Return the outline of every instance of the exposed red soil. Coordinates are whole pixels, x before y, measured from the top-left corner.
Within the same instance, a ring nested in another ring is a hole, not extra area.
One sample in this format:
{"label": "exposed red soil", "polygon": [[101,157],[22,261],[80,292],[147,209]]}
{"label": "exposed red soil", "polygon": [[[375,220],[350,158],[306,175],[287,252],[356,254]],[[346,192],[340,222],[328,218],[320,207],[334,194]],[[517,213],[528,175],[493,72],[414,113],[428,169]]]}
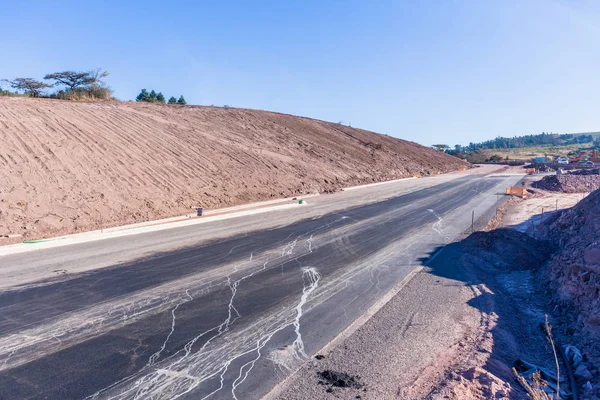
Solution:
{"label": "exposed red soil", "polygon": [[0,235],[22,234],[24,239],[33,239],[179,215],[190,212],[193,207],[213,208],[307,193],[336,191],[341,187],[456,170],[470,165],[450,156],[408,141],[328,122],[263,111],[212,107],[188,107],[148,104],[111,102],[86,103],[44,99],[10,98],[0,98]]}
{"label": "exposed red soil", "polygon": [[[578,345],[585,355],[596,368],[600,367],[600,189],[590,194],[573,208],[566,210],[550,220],[546,224],[547,236],[559,249],[550,262],[547,272],[552,291],[555,295],[554,303],[557,309],[566,321],[566,334],[572,337],[571,341]],[[592,382],[600,396],[600,371],[592,371]]]}
{"label": "exposed red soil", "polygon": [[571,173],[557,175],[547,176],[532,185],[535,187],[541,189],[558,192],[571,193],[585,193],[600,189],[600,176],[597,169],[592,171],[578,171]]}
{"label": "exposed red soil", "polygon": [[[460,243],[460,262],[456,264],[457,268],[483,272],[482,278],[494,294],[497,326],[490,330],[491,356],[483,363],[470,363],[450,374],[436,390],[432,399],[451,398],[522,398],[513,391],[520,389],[509,369],[518,357],[552,369],[552,358],[547,349],[540,348],[546,341],[539,327],[543,312],[550,315],[554,339],[563,350],[568,344],[581,350],[581,360],[571,359],[571,365],[580,399],[598,399],[600,395],[600,263],[600,190],[596,190],[572,208],[556,213],[547,219],[536,232],[537,240],[523,233],[510,229],[500,229],[474,234]],[[565,364],[561,363],[562,374],[567,375]],[[565,379],[563,388],[572,389]]]}

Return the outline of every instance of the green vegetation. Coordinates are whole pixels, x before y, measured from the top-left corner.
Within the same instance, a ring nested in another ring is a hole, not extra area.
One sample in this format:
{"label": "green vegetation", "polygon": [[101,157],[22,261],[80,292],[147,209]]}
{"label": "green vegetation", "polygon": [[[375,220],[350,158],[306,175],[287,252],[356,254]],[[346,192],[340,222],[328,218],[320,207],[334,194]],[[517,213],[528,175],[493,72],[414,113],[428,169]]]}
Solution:
{"label": "green vegetation", "polygon": [[[70,70],[46,74],[42,81],[31,78],[18,77],[13,79],[0,79],[0,83],[7,83],[14,91],[3,89],[0,85],[0,96],[20,96],[54,98],[64,100],[115,100],[112,96],[112,89],[105,84],[104,79],[110,74],[106,71],[99,68],[89,71],[70,71]],[[153,90],[149,92],[143,88],[135,100],[139,102],[143,101],[163,104],[167,103],[166,97],[160,92]],[[168,104],[186,105],[187,103],[182,94],[177,100],[173,95],[168,99]],[[59,88],[56,92],[48,94],[45,90],[54,87]]]}
{"label": "green vegetation", "polygon": [[18,91],[22,91],[32,97],[38,97],[42,94],[44,89],[51,87],[52,86],[42,82],[36,80],[32,78],[24,78],[20,77],[12,80],[4,79],[3,81],[7,83],[14,89],[18,92]]}
{"label": "green vegetation", "polygon": [[[534,157],[561,156],[568,156],[576,154],[582,150],[589,150],[600,148],[600,132],[590,132],[586,133],[576,133],[566,134],[544,133],[537,135],[528,135],[510,138],[501,137],[478,143],[471,143],[467,146],[456,145],[451,149],[445,149],[447,153],[473,163],[506,160],[529,160]],[[435,149],[441,145],[434,145]]]}
{"label": "green vegetation", "polygon": [[[5,95],[24,95],[34,97],[46,97],[63,99],[68,100],[104,100],[111,99],[112,95],[112,91],[109,87],[105,85],[102,79],[108,76],[108,72],[103,71],[99,68],[91,71],[65,71],[46,74],[43,79],[51,83],[47,83],[31,78],[16,77],[12,80],[4,79],[3,81],[9,84],[11,88],[15,89],[15,93],[2,90],[0,94]],[[44,90],[52,87],[63,87],[56,92],[51,94],[46,94]]]}
{"label": "green vegetation", "polygon": [[450,146],[446,144],[435,144],[431,146],[437,150],[444,152],[449,149],[450,149]]}
{"label": "green vegetation", "polygon": [[24,95],[19,94],[15,92],[11,92],[10,90],[5,90],[0,87],[0,96],[22,96]]}
{"label": "green vegetation", "polygon": [[566,134],[543,133],[535,135],[516,136],[512,138],[500,137],[490,140],[478,143],[471,143],[466,146],[456,145],[448,153],[452,154],[461,153],[470,153],[481,149],[500,150],[530,148],[539,148],[543,147],[548,151],[553,151],[550,149],[560,149],[572,145],[577,148],[584,146],[600,146],[600,133],[582,133]]}
{"label": "green vegetation", "polygon": [[102,79],[109,75],[107,71],[103,71],[99,68],[92,71],[63,71],[45,75],[44,80],[54,81],[53,86],[58,86],[63,85],[67,87],[67,91],[75,91],[103,84]]}
{"label": "green vegetation", "polygon": [[68,91],[60,90],[48,97],[55,98],[65,100],[86,101],[97,100],[108,100],[113,99],[112,95],[112,91],[110,88],[95,85],[85,88],[80,88],[73,90],[66,90]]}
{"label": "green vegetation", "polygon": [[[156,93],[156,91],[152,89],[149,93],[146,89],[142,89],[136,98],[136,102],[148,102],[165,104],[167,102],[165,96],[160,92]],[[182,95],[177,101],[172,95],[168,100],[168,104],[186,105],[187,103]]]}
{"label": "green vegetation", "polygon": [[564,145],[534,146],[511,149],[491,149],[496,153],[498,153],[528,155],[542,155],[545,153],[558,155],[561,154],[567,154],[571,152],[576,152],[580,150],[591,149],[595,148],[597,146],[597,142],[590,141],[585,143],[577,144]]}
{"label": "green vegetation", "polygon": [[141,91],[136,98],[137,103],[138,102],[145,101],[149,101],[149,95],[146,89],[141,89]]}

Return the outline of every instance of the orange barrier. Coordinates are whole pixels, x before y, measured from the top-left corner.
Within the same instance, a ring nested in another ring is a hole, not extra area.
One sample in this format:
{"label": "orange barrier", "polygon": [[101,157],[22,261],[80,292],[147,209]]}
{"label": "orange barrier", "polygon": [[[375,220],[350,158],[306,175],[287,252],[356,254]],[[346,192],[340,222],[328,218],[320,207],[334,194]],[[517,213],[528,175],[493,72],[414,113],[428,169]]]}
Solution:
{"label": "orange barrier", "polygon": [[508,195],[512,195],[521,197],[525,197],[527,194],[527,189],[523,188],[515,187],[510,187],[506,189],[506,194]]}
{"label": "orange barrier", "polygon": [[536,169],[534,168],[527,168],[526,171],[527,174],[532,174],[536,172]]}

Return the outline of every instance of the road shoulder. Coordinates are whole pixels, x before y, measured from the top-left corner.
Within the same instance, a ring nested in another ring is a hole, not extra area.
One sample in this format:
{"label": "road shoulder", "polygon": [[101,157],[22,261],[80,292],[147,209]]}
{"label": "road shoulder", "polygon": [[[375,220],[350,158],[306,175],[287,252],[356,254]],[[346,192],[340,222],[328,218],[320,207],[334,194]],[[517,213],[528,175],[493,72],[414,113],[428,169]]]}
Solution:
{"label": "road shoulder", "polygon": [[[536,281],[536,274],[550,252],[541,243],[523,233],[505,229],[489,232],[477,232],[447,246],[393,298],[353,334],[307,363],[268,395],[267,399],[436,399],[481,399],[496,398],[527,399],[526,395],[514,378],[511,369],[517,359],[522,359],[551,370],[554,362],[545,337],[539,327],[544,315],[550,311],[542,289]],[[323,378],[328,371],[353,378],[352,384],[342,383],[342,387]],[[518,260],[528,260],[527,265]]]}

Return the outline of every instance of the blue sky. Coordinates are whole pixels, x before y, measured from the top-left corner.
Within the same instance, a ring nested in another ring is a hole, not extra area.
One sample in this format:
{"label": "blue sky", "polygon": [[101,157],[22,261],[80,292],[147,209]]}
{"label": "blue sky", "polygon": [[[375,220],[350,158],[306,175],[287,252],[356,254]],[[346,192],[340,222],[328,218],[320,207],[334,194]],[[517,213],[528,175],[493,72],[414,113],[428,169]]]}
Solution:
{"label": "blue sky", "polygon": [[463,144],[495,137],[545,132],[600,131],[600,1],[540,1],[536,0],[464,1],[442,0],[420,1],[176,1],[3,1],[0,13],[0,78],[27,77],[41,78],[45,73],[68,69],[85,70],[101,67],[111,72],[107,80],[119,100],[133,100],[141,88],[156,89],[167,96],[183,94],[189,103],[265,109],[344,123],[429,145],[434,143]]}

